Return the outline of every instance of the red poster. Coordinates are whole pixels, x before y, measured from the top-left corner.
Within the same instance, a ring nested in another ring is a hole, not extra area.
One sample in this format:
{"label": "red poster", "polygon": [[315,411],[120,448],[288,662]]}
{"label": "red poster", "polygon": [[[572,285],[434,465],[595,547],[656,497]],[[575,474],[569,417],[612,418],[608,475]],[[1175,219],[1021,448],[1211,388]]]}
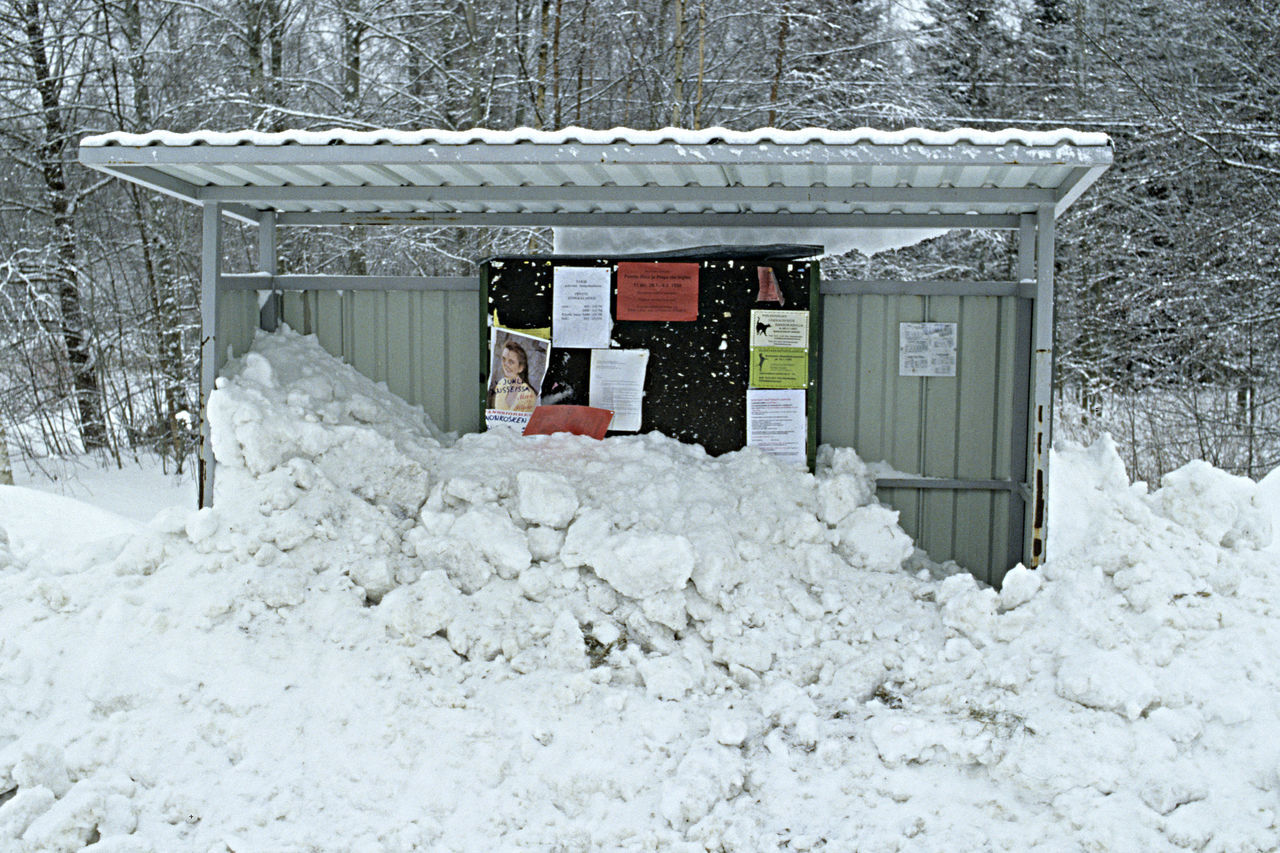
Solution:
{"label": "red poster", "polygon": [[696,321],[698,316],[699,263],[619,262],[617,274],[617,321]]}
{"label": "red poster", "polygon": [[523,435],[547,435],[558,432],[568,432],[575,435],[582,435],[603,440],[613,417],[613,412],[606,409],[587,406],[561,405],[548,405],[535,408],[524,430]]}

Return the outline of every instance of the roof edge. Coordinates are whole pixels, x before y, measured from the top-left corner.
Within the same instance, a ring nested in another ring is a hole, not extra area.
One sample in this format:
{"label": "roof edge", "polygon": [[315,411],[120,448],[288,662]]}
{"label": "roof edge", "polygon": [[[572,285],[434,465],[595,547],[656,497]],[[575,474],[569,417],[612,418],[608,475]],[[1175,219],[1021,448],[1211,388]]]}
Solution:
{"label": "roof edge", "polygon": [[669,127],[653,131],[618,127],[603,131],[571,127],[552,131],[518,128],[511,130],[474,129],[462,131],[426,129],[412,131],[388,129],[359,131],[336,128],[322,131],[290,130],[268,133],[249,130],[176,132],[157,130],[139,134],[119,131],[87,136],[80,141],[80,148],[131,147],[253,146],[258,147],[352,145],[428,146],[499,145],[597,146],[612,145],[750,145],[901,146],[905,145],[998,147],[1013,144],[1029,147],[1111,147],[1108,134],[1063,128],[1036,131],[1013,128],[991,131],[963,128],[942,131],[920,128],[886,131],[866,127],[844,130],[811,127],[797,130],[766,128],[741,131],[719,127],[697,130]]}

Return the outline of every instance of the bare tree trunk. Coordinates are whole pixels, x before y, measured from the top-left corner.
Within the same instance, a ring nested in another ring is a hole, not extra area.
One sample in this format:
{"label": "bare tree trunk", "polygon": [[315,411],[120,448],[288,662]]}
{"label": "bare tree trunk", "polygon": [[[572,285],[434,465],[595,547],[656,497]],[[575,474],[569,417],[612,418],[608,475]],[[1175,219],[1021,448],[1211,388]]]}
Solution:
{"label": "bare tree trunk", "polygon": [[283,125],[283,116],[277,107],[281,106],[283,91],[283,63],[284,15],[283,0],[258,0],[244,4],[244,36],[247,52],[250,87],[257,94],[261,111],[258,122],[262,130],[279,131]]}
{"label": "bare tree trunk", "polygon": [[703,88],[705,69],[706,4],[706,0],[700,0],[698,15],[698,60],[697,83],[693,115],[693,129],[701,129],[702,123],[702,109],[704,97]]}
{"label": "bare tree trunk", "polygon": [[524,93],[528,78],[525,60],[525,21],[523,5],[526,0],[512,0],[512,8],[514,23],[513,46],[513,56],[516,67],[515,71],[519,83],[512,87],[512,95],[510,106],[513,126],[520,127],[526,125],[524,120],[526,104]]}
{"label": "bare tree trunk", "polygon": [[[255,93],[264,111],[267,100],[263,28],[264,9],[262,5],[257,3],[249,3],[245,5],[244,30],[249,81],[249,87]],[[259,115],[259,125],[264,123],[265,115]]]}
{"label": "bare tree trunk", "polygon": [[423,24],[421,15],[415,10],[403,16],[401,36],[405,47],[406,76],[407,80],[406,89],[412,101],[412,108],[416,110],[421,103],[424,93],[420,40]]}
{"label": "bare tree trunk", "polygon": [[562,0],[555,0],[555,7],[553,31],[551,64],[553,84],[552,90],[553,110],[553,129],[559,129],[562,125],[561,98],[561,55],[560,51],[561,37],[561,24]]}
{"label": "bare tree trunk", "polygon": [[[150,194],[131,185],[129,191],[139,236],[159,371],[163,409],[155,412],[156,420],[166,425],[168,450],[172,453],[178,475],[183,471],[186,451],[183,426],[179,417],[188,407],[185,380],[185,368],[181,339],[181,299],[171,254],[157,230],[152,227],[154,212]],[[129,51],[129,72],[133,90],[133,121],[140,130],[151,128],[153,121],[140,0],[124,0],[121,9],[121,30]]]}
{"label": "bare tree trunk", "polygon": [[541,129],[545,128],[548,65],[549,59],[549,33],[551,0],[541,0],[540,7],[540,37],[537,52],[537,69],[536,73],[534,109],[535,115],[535,129]]}
{"label": "bare tree trunk", "polygon": [[160,236],[151,226],[153,215],[149,197],[144,193],[131,188],[143,254],[144,271],[148,284],[162,385],[163,412],[158,413],[163,419],[168,435],[169,450],[173,455],[177,473],[182,474],[187,450],[184,439],[185,430],[180,415],[189,408],[185,380],[185,366],[181,338],[181,300],[176,273],[169,250]]}
{"label": "bare tree trunk", "polygon": [[475,9],[472,0],[464,0],[461,4],[468,38],[468,49],[471,64],[470,123],[471,127],[479,127],[483,123],[484,115],[481,93],[481,73],[483,66],[483,56],[480,45],[480,37]]}
{"label": "bare tree trunk", "polygon": [[789,32],[789,4],[785,2],[780,6],[776,51],[775,72],[770,91],[770,108],[767,125],[775,126],[781,81],[784,73],[786,43]]}
{"label": "bare tree trunk", "polygon": [[76,234],[73,221],[74,193],[67,185],[64,157],[69,138],[64,122],[60,80],[53,74],[46,46],[44,28],[45,6],[40,0],[25,0],[22,11],[27,48],[40,100],[44,135],[39,147],[41,170],[54,227],[55,266],[51,273],[56,282],[61,313],[61,330],[72,378],[75,403],[83,446],[87,450],[101,449],[107,445],[106,428],[90,338],[82,305],[76,250]]}
{"label": "bare tree trunk", "polygon": [[[269,102],[272,106],[279,107],[283,105],[284,99],[283,63],[285,27],[285,17],[284,0],[263,0],[267,11],[267,42],[270,48],[269,67]],[[278,109],[273,112],[268,130],[282,130],[285,123],[283,114]]]}
{"label": "bare tree trunk", "polygon": [[1085,66],[1086,30],[1084,0],[1075,0],[1074,19],[1076,35],[1075,66],[1075,94],[1077,115],[1083,115],[1086,101],[1085,82]]}
{"label": "bare tree trunk", "polygon": [[14,480],[8,447],[8,440],[6,431],[2,422],[0,422],[0,485],[14,485]]}
{"label": "bare tree trunk", "polygon": [[133,88],[134,113],[138,123],[138,132],[145,132],[151,129],[150,125],[152,114],[150,89],[146,71],[145,45],[142,34],[142,17],[139,0],[124,0],[121,10],[122,14],[121,27],[129,51],[128,60],[129,73]]}
{"label": "bare tree trunk", "polygon": [[579,36],[580,46],[578,56],[575,113],[575,125],[583,126],[582,110],[584,89],[586,84],[586,70],[588,50],[587,42],[589,37],[587,29],[588,17],[588,11],[590,7],[590,0],[583,0]]}
{"label": "bare tree trunk", "polygon": [[[358,117],[361,111],[362,85],[362,50],[367,27],[361,16],[360,0],[342,0],[339,11],[341,16],[342,72],[342,93],[344,117],[350,120]],[[367,230],[360,226],[350,226],[347,231],[351,242],[346,252],[345,264],[348,274],[359,276],[368,275],[368,262],[363,243],[367,238]]]}
{"label": "bare tree trunk", "polygon": [[685,29],[684,0],[675,0],[675,8],[674,19],[675,25],[673,81],[672,86],[672,105],[670,125],[674,127],[680,126],[683,103],[683,88],[685,37]]}
{"label": "bare tree trunk", "polygon": [[340,7],[341,21],[341,40],[343,69],[342,84],[342,100],[347,119],[353,117],[359,109],[361,94],[361,73],[362,45],[367,25],[361,20],[360,0],[343,0]]}

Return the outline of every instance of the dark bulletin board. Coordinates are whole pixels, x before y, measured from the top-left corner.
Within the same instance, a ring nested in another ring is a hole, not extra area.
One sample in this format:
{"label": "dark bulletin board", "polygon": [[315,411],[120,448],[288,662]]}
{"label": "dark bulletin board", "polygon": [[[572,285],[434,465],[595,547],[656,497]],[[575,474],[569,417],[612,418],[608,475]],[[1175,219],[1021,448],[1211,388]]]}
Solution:
{"label": "dark bulletin board", "polygon": [[[607,266],[613,270],[611,316],[617,318],[617,262],[624,261],[698,262],[699,268],[698,316],[694,322],[614,321],[611,339],[617,349],[647,348],[650,353],[646,378],[641,433],[656,430],[682,441],[701,444],[714,456],[746,446],[746,407],[750,354],[750,316],[753,309],[809,311],[809,366],[806,398],[808,422],[808,459],[811,468],[816,451],[821,323],[817,261],[803,259],[820,253],[820,246],[771,246],[758,248],[722,247],[688,250],[684,252],[602,258],[590,256],[512,256],[491,258],[482,264],[483,300],[490,321],[496,310],[501,326],[514,329],[546,328],[551,325],[553,272],[556,266]],[[542,403],[587,405],[590,349],[553,348],[542,391]],[[786,304],[755,301],[759,291],[758,266],[772,267]],[[489,365],[488,330],[486,323],[482,364]]]}

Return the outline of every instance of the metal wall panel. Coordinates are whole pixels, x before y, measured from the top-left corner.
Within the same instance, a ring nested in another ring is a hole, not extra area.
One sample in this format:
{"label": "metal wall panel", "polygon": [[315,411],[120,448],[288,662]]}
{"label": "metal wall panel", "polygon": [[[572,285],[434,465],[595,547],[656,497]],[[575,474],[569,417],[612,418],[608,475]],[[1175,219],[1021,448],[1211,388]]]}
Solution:
{"label": "metal wall panel", "polygon": [[259,305],[256,291],[224,290],[219,295],[218,303],[216,339],[218,347],[218,369],[225,363],[229,350],[231,357],[238,357],[244,354],[251,346],[255,332],[259,326]]}
{"label": "metal wall panel", "polygon": [[323,291],[285,292],[283,302],[283,320],[302,334],[315,334],[321,346],[370,378],[386,383],[391,391],[411,403],[421,406],[440,429],[467,433],[481,429],[481,415],[477,390],[480,386],[481,366],[476,341],[480,339],[482,318],[477,291],[446,290],[442,291]]}
{"label": "metal wall panel", "polygon": [[[904,474],[962,480],[1022,480],[1015,433],[1025,430],[1026,412],[1018,412],[1018,296],[878,294],[827,294],[824,298],[821,442],[852,447],[868,462],[883,461]],[[1009,490],[933,488],[881,488],[879,497],[899,511],[901,524],[936,561],[952,559],[988,583],[998,584],[1021,555],[1022,525],[1012,525],[1011,500],[1021,509],[1021,500]],[[958,341],[956,377],[899,377],[898,326],[899,322],[956,322]]]}

